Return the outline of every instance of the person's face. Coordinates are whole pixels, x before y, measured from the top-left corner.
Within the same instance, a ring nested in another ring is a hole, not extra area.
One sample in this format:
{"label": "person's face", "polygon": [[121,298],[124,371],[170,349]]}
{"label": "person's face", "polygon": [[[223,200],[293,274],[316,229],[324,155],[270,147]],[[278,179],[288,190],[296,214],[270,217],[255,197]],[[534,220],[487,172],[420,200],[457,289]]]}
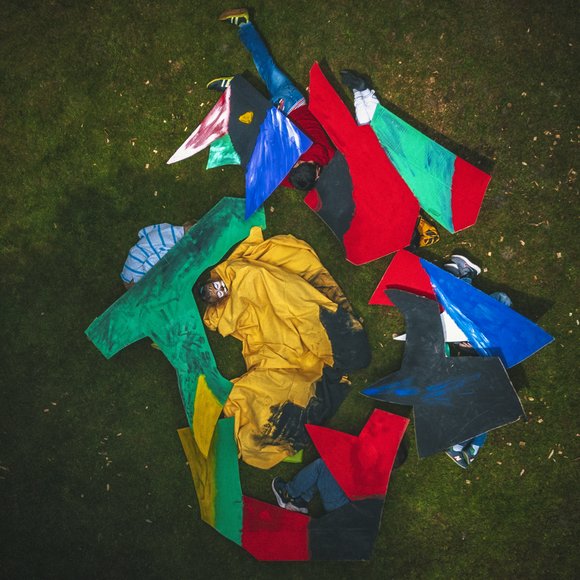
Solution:
{"label": "person's face", "polygon": [[225,284],[223,280],[214,280],[205,284],[202,296],[205,301],[210,304],[216,304],[228,296],[228,289]]}

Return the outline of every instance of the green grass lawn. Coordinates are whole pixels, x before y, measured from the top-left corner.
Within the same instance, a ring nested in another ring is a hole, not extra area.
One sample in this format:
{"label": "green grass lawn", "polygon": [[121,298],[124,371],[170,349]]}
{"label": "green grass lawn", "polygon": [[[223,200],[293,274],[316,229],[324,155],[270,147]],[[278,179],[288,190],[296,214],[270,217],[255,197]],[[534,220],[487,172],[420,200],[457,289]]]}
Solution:
{"label": "green grass lawn", "polygon": [[[0,577],[5,578],[425,578],[572,578],[577,567],[578,522],[577,341],[578,330],[576,212],[577,208],[578,12],[573,1],[407,0],[254,2],[255,22],[286,71],[304,89],[313,60],[321,61],[335,76],[346,66],[370,75],[382,100],[459,151],[493,162],[493,177],[476,226],[443,240],[424,255],[440,262],[455,249],[467,252],[483,266],[481,289],[508,288],[516,309],[538,320],[556,341],[510,373],[529,418],[493,432],[476,463],[465,473],[442,454],[419,461],[412,449],[406,464],[393,474],[372,561],[365,563],[260,563],[201,522],[192,480],[175,430],[186,424],[173,368],[145,339],[107,361],[84,336],[84,329],[122,293],[119,272],[140,227],[154,222],[180,223],[201,216],[224,195],[243,196],[243,172],[237,167],[205,171],[206,153],[169,167],[165,163],[214,103],[217,95],[203,89],[209,78],[246,71],[251,82],[259,80],[233,28],[216,21],[226,1],[3,1],[0,5],[0,127],[2,312],[2,379],[0,411]],[[405,327],[398,311],[366,304],[391,257],[358,268],[347,263],[334,236],[293,190],[278,189],[266,203],[269,236],[289,232],[311,243],[366,321],[374,353],[371,367],[353,376],[353,390],[330,426],[357,434],[374,405],[356,391],[399,367],[403,347],[390,338]],[[271,502],[270,478],[291,475],[297,468],[286,464],[265,472],[241,466],[243,491]],[[236,341],[210,338],[219,366],[226,378],[238,376],[245,368]]]}

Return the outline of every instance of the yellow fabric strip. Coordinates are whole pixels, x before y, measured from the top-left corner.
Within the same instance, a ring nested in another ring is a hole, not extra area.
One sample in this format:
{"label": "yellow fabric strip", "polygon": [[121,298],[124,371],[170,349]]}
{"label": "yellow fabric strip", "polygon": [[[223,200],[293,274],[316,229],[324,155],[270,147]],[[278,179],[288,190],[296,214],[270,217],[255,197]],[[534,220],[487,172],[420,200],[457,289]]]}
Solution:
{"label": "yellow fabric strip", "polygon": [[202,520],[215,528],[215,508],[216,492],[215,469],[215,454],[209,453],[207,459],[203,456],[196,444],[191,429],[188,427],[177,430],[190,468],[198,499]]}
{"label": "yellow fabric strip", "polygon": [[222,406],[210,389],[206,380],[205,375],[201,374],[198,378],[194,406],[195,411],[193,415],[192,426],[196,441],[200,449],[206,453],[208,453],[216,424],[222,411]]}

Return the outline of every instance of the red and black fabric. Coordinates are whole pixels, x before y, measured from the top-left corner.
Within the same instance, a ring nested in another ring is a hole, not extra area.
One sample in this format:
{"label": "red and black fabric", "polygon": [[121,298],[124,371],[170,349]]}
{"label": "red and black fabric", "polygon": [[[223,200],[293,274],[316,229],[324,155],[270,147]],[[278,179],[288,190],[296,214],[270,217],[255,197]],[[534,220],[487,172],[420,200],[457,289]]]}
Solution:
{"label": "red and black fabric", "polygon": [[316,184],[316,188],[310,191],[304,198],[305,203],[327,224],[341,243],[343,243],[343,237],[350,228],[355,210],[355,205],[353,199],[353,186],[347,163],[342,153],[337,151],[332,159],[322,172]]}
{"label": "red and black fabric", "polygon": [[310,556],[312,560],[369,560],[378,533],[387,489],[395,458],[408,423],[408,419],[381,410],[375,409],[359,435],[355,436],[323,427],[308,425],[307,429],[321,457],[339,485],[351,501],[340,508],[310,521],[308,530]]}
{"label": "red and black fabric", "polygon": [[[324,168],[332,159],[336,150],[334,146],[320,123],[312,113],[307,105],[297,107],[289,113],[288,117],[296,127],[298,127],[312,142],[311,147],[300,156],[299,161],[308,162],[313,162]],[[282,181],[282,185],[289,188],[293,188],[288,176]]]}
{"label": "red and black fabric", "polygon": [[321,71],[316,62],[310,70],[310,110],[320,122],[335,145],[347,161],[353,186],[352,197],[355,208],[349,228],[342,236],[347,260],[357,265],[364,264],[410,245],[419,213],[418,201],[386,155],[371,126],[359,126]]}
{"label": "red and black fabric", "polygon": [[258,560],[275,561],[332,560],[369,560],[380,526],[381,516],[391,471],[400,444],[409,421],[403,417],[375,409],[358,437],[323,427],[307,425],[308,431],[323,460],[351,502],[317,519],[248,497],[243,496],[243,515],[242,546]]}
{"label": "red and black fabric", "polygon": [[370,299],[368,304],[377,305],[394,306],[385,291],[389,288],[404,290],[436,301],[435,293],[431,284],[429,276],[421,264],[420,258],[416,255],[405,250],[401,250],[395,254]]}

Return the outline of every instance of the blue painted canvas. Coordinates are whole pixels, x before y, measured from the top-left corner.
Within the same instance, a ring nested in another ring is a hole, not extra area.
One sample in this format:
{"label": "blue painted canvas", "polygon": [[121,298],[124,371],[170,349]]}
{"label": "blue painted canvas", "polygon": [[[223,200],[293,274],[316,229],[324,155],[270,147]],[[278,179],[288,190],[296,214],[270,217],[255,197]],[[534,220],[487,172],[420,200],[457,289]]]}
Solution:
{"label": "blue painted canvas", "polygon": [[508,368],[521,362],[554,340],[551,336],[540,327],[495,299],[421,258],[421,262],[429,277],[439,302],[467,337],[478,353],[484,356],[498,356]]}
{"label": "blue painted canvas", "polygon": [[252,215],[281,183],[297,160],[311,145],[312,141],[277,110],[272,107],[268,112],[261,126],[254,150],[246,169],[246,218]]}

